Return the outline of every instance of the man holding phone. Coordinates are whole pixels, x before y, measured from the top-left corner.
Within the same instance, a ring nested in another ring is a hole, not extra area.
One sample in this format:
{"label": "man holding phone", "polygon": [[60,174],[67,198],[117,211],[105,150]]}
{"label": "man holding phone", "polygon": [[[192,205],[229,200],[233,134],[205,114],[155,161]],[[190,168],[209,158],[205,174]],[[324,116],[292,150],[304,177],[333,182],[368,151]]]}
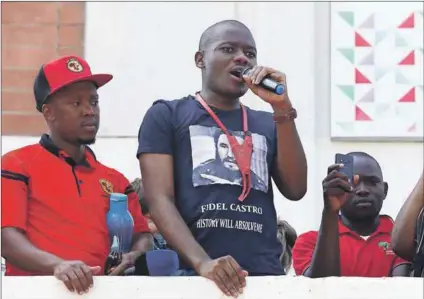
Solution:
{"label": "man holding phone", "polygon": [[336,154],[336,163],[328,168],[328,175],[323,181],[324,206],[319,232],[311,231],[301,235],[296,241],[293,251],[294,268],[297,275],[303,275],[313,278],[337,276],[378,277],[401,276],[408,276],[410,264],[406,261],[395,255],[391,249],[391,233],[394,224],[392,219],[388,216],[380,214],[383,202],[387,195],[388,185],[383,179],[382,171],[378,162],[371,156],[363,152],[353,152],[346,155]]}

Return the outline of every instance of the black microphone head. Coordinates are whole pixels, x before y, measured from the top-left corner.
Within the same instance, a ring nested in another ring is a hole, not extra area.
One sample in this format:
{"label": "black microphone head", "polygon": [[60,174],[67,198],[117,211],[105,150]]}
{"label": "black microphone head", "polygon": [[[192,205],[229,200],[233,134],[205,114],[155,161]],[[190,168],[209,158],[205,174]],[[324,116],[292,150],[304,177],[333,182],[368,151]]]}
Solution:
{"label": "black microphone head", "polygon": [[247,72],[251,70],[251,68],[247,68],[242,66],[235,66],[231,71],[230,73],[235,76],[240,78],[243,79],[243,75]]}

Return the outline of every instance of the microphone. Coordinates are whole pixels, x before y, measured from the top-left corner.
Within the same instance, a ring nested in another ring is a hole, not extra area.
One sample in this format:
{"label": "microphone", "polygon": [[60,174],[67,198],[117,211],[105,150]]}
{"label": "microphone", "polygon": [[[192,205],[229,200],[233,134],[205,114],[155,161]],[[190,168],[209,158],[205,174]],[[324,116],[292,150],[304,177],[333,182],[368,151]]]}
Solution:
{"label": "microphone", "polygon": [[[281,84],[270,78],[265,77],[259,84],[263,88],[275,93],[276,94],[280,95],[284,93],[285,90],[284,85]],[[240,74],[241,79],[245,79],[242,77],[245,75],[249,75],[252,70],[251,68],[245,68]]]}

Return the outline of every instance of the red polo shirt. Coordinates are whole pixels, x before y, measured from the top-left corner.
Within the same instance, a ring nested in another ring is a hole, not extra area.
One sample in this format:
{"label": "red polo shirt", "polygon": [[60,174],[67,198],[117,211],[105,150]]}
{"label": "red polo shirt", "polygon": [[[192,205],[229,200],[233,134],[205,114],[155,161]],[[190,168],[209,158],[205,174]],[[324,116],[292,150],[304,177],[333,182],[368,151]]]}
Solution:
{"label": "red polo shirt", "polygon": [[[40,249],[46,251],[66,260],[80,260],[91,266],[102,266],[102,271],[110,250],[110,246],[106,219],[106,215],[109,209],[109,193],[115,192],[128,194],[128,206],[134,220],[134,232],[149,232],[146,218],[141,214],[141,210],[137,196],[129,182],[121,173],[98,162],[94,154],[88,146],[85,152],[85,161],[81,164],[76,164],[69,156],[54,145],[48,135],[43,135],[39,144],[30,145],[7,153],[2,157],[1,174],[2,215],[1,227],[16,227],[25,232],[27,237],[31,243]],[[39,275],[52,273],[28,273],[6,262],[6,275]]]}
{"label": "red polo shirt", "polygon": [[[380,218],[380,223],[376,231],[366,239],[362,237],[345,226],[340,219],[339,224],[339,236],[341,276],[370,277],[387,277],[391,276],[392,270],[396,266],[409,263],[394,254],[390,247],[391,239],[391,234],[394,222],[389,216],[382,215]],[[293,265],[297,275],[301,275],[310,267],[318,235],[318,231],[310,231],[299,236],[293,249]]]}

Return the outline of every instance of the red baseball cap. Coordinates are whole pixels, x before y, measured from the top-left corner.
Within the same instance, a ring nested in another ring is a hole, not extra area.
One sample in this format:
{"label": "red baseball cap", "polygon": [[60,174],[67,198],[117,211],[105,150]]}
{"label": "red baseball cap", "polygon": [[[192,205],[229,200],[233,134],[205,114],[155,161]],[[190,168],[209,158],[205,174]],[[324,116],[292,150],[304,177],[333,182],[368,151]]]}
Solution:
{"label": "red baseball cap", "polygon": [[45,104],[48,97],[62,88],[71,84],[82,81],[92,81],[98,88],[109,82],[114,77],[110,74],[92,74],[90,67],[86,61],[80,57],[76,56],[65,56],[49,62],[41,66],[40,70],[35,79],[34,86],[34,92],[37,110],[41,112],[42,105]]}

